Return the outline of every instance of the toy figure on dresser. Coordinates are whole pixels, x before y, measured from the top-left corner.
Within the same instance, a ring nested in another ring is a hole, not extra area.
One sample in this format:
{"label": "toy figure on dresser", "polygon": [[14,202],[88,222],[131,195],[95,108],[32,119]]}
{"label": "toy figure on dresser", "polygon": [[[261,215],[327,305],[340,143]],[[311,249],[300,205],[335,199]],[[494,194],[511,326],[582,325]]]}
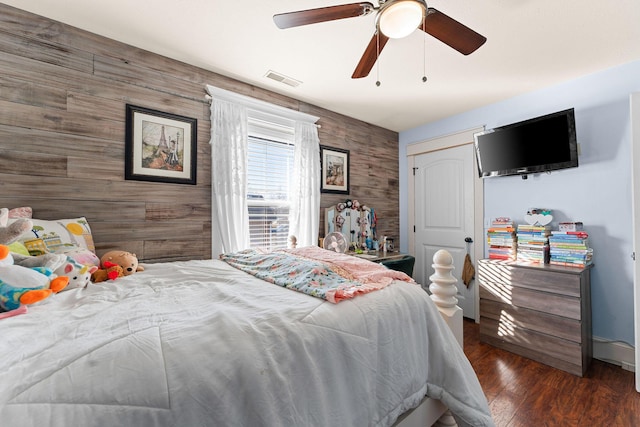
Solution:
{"label": "toy figure on dresser", "polygon": [[372,250],[373,248],[373,240],[369,237],[367,231],[363,232],[363,236],[365,244],[366,249],[368,250]]}

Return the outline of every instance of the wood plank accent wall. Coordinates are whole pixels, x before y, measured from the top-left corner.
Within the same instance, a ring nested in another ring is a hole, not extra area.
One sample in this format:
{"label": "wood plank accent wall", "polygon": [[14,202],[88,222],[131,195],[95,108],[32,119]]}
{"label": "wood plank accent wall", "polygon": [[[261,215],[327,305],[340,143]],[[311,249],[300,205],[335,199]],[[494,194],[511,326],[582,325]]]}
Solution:
{"label": "wood plank accent wall", "polygon": [[[113,249],[128,249],[145,262],[211,258],[211,165],[209,104],[205,99],[205,85],[209,84],[319,117],[321,144],[351,150],[351,194],[347,196],[322,194],[320,236],[324,234],[324,208],[351,197],[377,209],[379,234],[399,238],[398,164],[398,134],[394,132],[208,71],[5,5],[0,5],[0,207],[33,206],[35,218],[48,219],[86,217],[92,230],[98,254]],[[127,103],[198,119],[197,186],[124,180],[125,107]]]}

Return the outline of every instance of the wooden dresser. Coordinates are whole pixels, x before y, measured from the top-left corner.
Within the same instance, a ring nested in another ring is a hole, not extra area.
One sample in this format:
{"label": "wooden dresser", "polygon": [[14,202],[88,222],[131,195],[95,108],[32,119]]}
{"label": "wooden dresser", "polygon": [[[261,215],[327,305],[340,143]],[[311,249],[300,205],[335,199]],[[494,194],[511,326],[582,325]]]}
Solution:
{"label": "wooden dresser", "polygon": [[480,335],[481,341],[582,377],[591,363],[592,355],[590,283],[590,266],[586,268],[562,267],[546,265],[520,265],[513,262],[485,259],[478,262],[478,279],[480,286]]}

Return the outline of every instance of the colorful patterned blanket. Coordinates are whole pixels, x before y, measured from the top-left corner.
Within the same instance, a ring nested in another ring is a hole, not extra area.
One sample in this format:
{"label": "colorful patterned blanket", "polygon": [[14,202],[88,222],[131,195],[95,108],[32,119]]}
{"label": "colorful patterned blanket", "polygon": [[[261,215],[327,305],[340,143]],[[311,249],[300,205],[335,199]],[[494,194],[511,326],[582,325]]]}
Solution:
{"label": "colorful patterned blanket", "polygon": [[388,269],[384,266],[344,254],[340,254],[317,247],[307,247],[305,248],[282,250],[266,253],[251,249],[238,252],[219,255],[221,260],[236,268],[268,282],[335,303],[366,293],[386,287],[395,279],[413,283],[413,279],[404,273]]}

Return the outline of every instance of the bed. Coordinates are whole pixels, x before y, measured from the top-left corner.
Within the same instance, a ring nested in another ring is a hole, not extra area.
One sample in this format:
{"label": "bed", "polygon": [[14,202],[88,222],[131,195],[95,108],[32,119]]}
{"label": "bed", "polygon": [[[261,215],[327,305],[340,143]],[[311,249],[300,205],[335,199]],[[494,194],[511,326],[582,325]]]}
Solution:
{"label": "bed", "polygon": [[336,303],[260,279],[220,259],[145,264],[145,270],[126,277],[60,293],[28,308],[28,313],[0,320],[1,349],[0,416],[3,426],[373,426],[407,425],[424,416],[413,412],[418,405],[424,411],[449,409],[459,426],[493,426],[483,391],[458,342],[439,314],[438,308],[418,284],[393,277],[389,284],[347,297]]}

